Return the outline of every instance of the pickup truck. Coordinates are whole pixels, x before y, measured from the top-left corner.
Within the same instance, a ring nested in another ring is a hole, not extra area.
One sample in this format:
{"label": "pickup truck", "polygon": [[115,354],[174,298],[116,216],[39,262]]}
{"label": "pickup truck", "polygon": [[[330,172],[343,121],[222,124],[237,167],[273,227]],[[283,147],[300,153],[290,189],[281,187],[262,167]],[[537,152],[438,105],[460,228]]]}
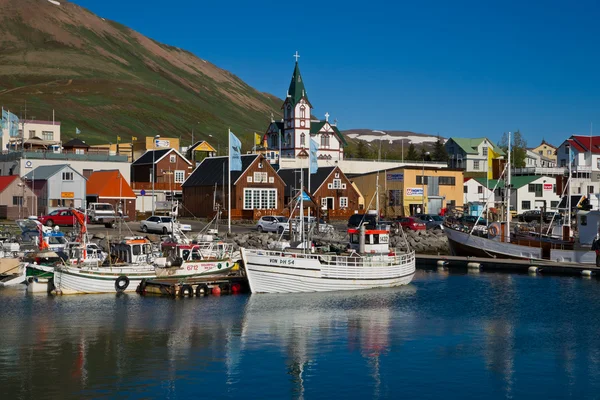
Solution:
{"label": "pickup truck", "polygon": [[112,204],[108,203],[89,203],[87,212],[89,219],[91,223],[95,223],[104,224],[108,228],[112,228],[118,220],[122,218],[125,219],[129,218],[125,215],[121,216],[117,214]]}

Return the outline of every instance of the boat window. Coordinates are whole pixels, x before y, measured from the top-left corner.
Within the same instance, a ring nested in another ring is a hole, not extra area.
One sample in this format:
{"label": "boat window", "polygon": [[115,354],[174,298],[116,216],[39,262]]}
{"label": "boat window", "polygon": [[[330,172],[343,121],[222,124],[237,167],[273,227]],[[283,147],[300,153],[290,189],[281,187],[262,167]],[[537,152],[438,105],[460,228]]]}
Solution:
{"label": "boat window", "polygon": [[587,215],[582,215],[580,218],[580,225],[585,226],[587,226]]}
{"label": "boat window", "polygon": [[132,245],[133,255],[138,255],[142,254],[142,250],[141,245]]}
{"label": "boat window", "polygon": [[351,243],[356,244],[360,243],[359,242],[359,235],[357,234],[352,234],[351,233],[350,238]]}
{"label": "boat window", "polygon": [[372,235],[373,239],[372,243],[374,244],[378,244],[380,243],[379,239],[379,235]]}
{"label": "boat window", "polygon": [[190,254],[190,250],[183,250],[182,253],[182,257],[185,261],[186,260],[188,259]]}
{"label": "boat window", "polygon": [[150,244],[146,244],[145,246],[144,244],[144,254],[152,254],[152,246]]}
{"label": "boat window", "polygon": [[196,250],[195,249],[192,253],[192,260],[200,260],[201,258],[201,257],[200,253]]}

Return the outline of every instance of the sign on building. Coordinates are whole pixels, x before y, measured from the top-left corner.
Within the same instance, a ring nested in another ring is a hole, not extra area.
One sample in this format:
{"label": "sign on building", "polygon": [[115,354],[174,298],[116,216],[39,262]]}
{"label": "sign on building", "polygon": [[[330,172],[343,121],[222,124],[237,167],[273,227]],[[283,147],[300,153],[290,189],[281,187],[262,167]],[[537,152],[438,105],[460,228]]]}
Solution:
{"label": "sign on building", "polygon": [[406,188],[406,196],[423,196],[423,188]]}
{"label": "sign on building", "polygon": [[553,184],[548,184],[544,183],[543,186],[544,191],[552,191],[553,189]]}
{"label": "sign on building", "polygon": [[169,148],[170,146],[170,141],[168,140],[162,140],[158,139],[156,140],[155,141],[155,147],[160,148]]}
{"label": "sign on building", "polygon": [[388,173],[386,177],[386,180],[392,182],[403,182],[404,180],[404,174],[402,173]]}

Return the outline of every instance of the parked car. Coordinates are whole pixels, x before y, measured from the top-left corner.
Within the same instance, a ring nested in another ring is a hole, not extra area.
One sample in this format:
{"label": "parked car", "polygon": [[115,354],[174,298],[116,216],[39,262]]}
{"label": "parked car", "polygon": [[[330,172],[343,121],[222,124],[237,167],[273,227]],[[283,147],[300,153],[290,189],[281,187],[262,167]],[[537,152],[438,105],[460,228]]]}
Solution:
{"label": "parked car", "polygon": [[[276,232],[280,233],[289,232],[289,219],[284,216],[262,216],[257,223],[256,229],[260,232]],[[294,222],[292,225],[295,226]]]}
{"label": "parked car", "polygon": [[[322,219],[319,220],[318,231],[320,233],[324,233],[333,232],[335,229],[332,225],[328,224]],[[306,216],[302,219],[304,219],[304,224],[308,227],[314,224],[316,224],[316,218],[312,216],[308,217],[309,216]],[[295,225],[299,230],[300,221],[300,217],[294,217],[293,221]],[[316,232],[316,227],[315,230]]]}
{"label": "parked car", "polygon": [[425,222],[424,222],[419,219],[415,217],[400,217],[399,219],[398,217],[398,222],[401,228],[407,230],[411,230],[415,231],[424,230],[426,229],[426,225]]}
{"label": "parked car", "polygon": [[[38,219],[42,224],[51,227],[56,225],[59,226],[74,226],[76,223],[76,219],[71,210],[72,209],[57,209],[44,216],[40,216]],[[90,222],[90,218],[88,215],[88,223]]]}
{"label": "parked car", "polygon": [[140,222],[140,229],[144,232],[160,232],[164,234],[171,233],[174,226],[177,226],[179,230],[183,232],[187,232],[191,231],[191,225],[187,224],[183,224],[175,220],[169,216],[152,216]]}
{"label": "parked car", "polygon": [[438,215],[434,214],[418,214],[413,216],[426,224],[426,229],[431,230],[443,230],[443,226],[444,218]]}
{"label": "parked car", "polygon": [[477,221],[477,225],[489,226],[488,225],[488,221],[484,218],[479,218],[479,221],[477,216],[468,215],[464,215],[457,219],[461,224],[474,225]]}

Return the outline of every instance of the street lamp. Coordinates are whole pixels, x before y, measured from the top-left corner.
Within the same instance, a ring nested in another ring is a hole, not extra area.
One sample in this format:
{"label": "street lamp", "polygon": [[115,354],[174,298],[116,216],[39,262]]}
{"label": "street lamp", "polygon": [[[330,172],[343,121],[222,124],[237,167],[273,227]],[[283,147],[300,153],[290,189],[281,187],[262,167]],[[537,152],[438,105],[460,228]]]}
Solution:
{"label": "street lamp", "polygon": [[422,171],[422,211],[421,211],[424,215],[425,211],[424,203],[425,191],[425,182],[424,167],[425,159],[428,155],[429,157],[430,152],[425,152],[423,156]]}
{"label": "street lamp", "polygon": [[218,145],[217,152],[217,156],[219,156],[220,150],[220,143],[218,139],[214,138],[212,134],[207,135],[212,139],[215,139],[217,142],[217,147]]}
{"label": "street lamp", "polygon": [[155,214],[155,179],[156,175],[155,170],[155,157],[156,145],[157,141],[160,137],[160,135],[156,135],[154,136],[153,147],[153,153],[152,158],[153,156],[152,171],[152,216],[156,215]]}

